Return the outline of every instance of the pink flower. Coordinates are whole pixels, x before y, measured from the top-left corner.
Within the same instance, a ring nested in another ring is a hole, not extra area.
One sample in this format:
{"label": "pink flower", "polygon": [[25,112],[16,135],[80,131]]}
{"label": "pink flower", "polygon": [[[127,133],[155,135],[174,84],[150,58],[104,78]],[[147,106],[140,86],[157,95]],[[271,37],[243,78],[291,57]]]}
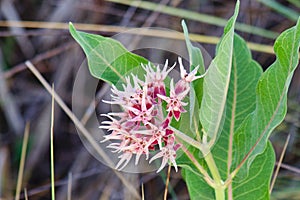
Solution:
{"label": "pink flower", "polygon": [[[196,76],[197,68],[188,74],[183,67],[181,58],[178,58],[180,66],[181,78],[175,86],[172,78],[170,85],[170,92],[168,96],[166,93],[165,80],[169,73],[175,66],[175,64],[168,69],[168,59],[162,70],[159,66],[153,67],[150,63],[142,66],[146,73],[144,82],[134,75],[125,78],[125,82],[122,86],[122,91],[113,85],[112,90],[111,101],[102,101],[106,103],[120,105],[122,111],[113,113],[103,114],[102,116],[107,117],[109,121],[103,121],[100,128],[109,130],[110,134],[104,136],[103,142],[112,141],[107,147],[116,153],[120,153],[120,159],[115,168],[121,170],[125,168],[135,154],[135,164],[137,165],[141,156],[145,155],[147,161],[150,153],[155,155],[150,159],[150,163],[157,159],[162,158],[162,162],[158,171],[162,170],[167,163],[171,163],[177,172],[176,155],[176,151],[180,148],[180,144],[176,144],[174,131],[169,128],[173,117],[178,121],[182,113],[187,111],[183,108],[188,104],[182,100],[188,95],[190,88],[190,82],[201,76]],[[163,105],[164,100],[167,104],[165,109]],[[168,114],[164,116],[164,108]]]}
{"label": "pink flower", "polygon": [[161,71],[159,65],[156,67],[156,71],[152,68],[150,63],[147,65],[143,65],[142,63],[142,66],[146,72],[147,72],[145,77],[147,85],[149,89],[149,95],[156,99],[158,93],[159,94],[165,95],[166,94],[164,81],[170,71],[175,67],[176,63],[170,68],[167,71],[168,65],[168,60],[166,60],[165,64],[163,69]]}
{"label": "pink flower", "polygon": [[140,98],[138,102],[132,106],[129,106],[125,105],[124,108],[128,110],[130,112],[129,116],[132,118],[127,121],[137,122],[139,127],[140,123],[142,123],[145,125],[151,122],[152,118],[153,118],[155,113],[153,112],[154,106],[151,100],[147,99],[147,88],[145,85],[143,89],[142,97],[138,97]]}
{"label": "pink flower", "polygon": [[171,162],[175,168],[176,173],[178,170],[176,162],[176,152],[180,147],[182,145],[178,144],[174,145],[174,136],[168,138],[168,142],[166,146],[161,149],[162,150],[150,159],[149,163],[153,162],[155,159],[162,158],[162,162],[160,168],[156,171],[158,172],[162,170],[168,162]]}
{"label": "pink flower", "polygon": [[177,121],[179,120],[181,113],[186,112],[186,110],[182,107],[187,105],[187,103],[182,101],[185,97],[189,91],[189,89],[187,89],[181,93],[177,94],[175,89],[174,88],[174,87],[173,78],[170,83],[170,97],[165,96],[157,94],[159,95],[157,96],[167,102],[167,109],[169,117],[174,116]]}
{"label": "pink flower", "polygon": [[198,76],[196,76],[196,74],[199,68],[199,66],[195,67],[195,69],[189,73],[185,72],[187,71],[185,70],[182,62],[182,58],[180,57],[178,57],[178,61],[180,66],[180,72],[182,80],[184,80],[184,81],[189,83],[197,79],[201,78],[205,76],[205,74]]}

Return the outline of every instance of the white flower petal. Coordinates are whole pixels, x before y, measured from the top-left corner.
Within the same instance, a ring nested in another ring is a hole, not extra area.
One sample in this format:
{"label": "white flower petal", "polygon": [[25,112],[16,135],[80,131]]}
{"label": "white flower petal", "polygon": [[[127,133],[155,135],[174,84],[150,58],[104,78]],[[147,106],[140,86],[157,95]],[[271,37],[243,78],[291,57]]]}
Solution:
{"label": "white flower petal", "polygon": [[168,161],[168,158],[164,157],[163,156],[162,162],[160,168],[155,172],[157,173],[161,171],[166,165]]}
{"label": "white flower petal", "polygon": [[162,157],[163,157],[164,152],[162,150],[150,159],[149,163],[153,162],[154,160],[159,158]]}
{"label": "white flower petal", "polygon": [[[122,155],[118,157],[121,158],[117,165],[116,164],[116,169],[119,171],[125,168],[126,166],[129,162],[132,156],[132,153],[126,152],[128,153],[125,153]],[[121,168],[122,163],[123,165]]]}
{"label": "white flower petal", "polygon": [[176,172],[178,171],[177,163],[176,162],[174,157],[172,156],[170,156],[169,160],[170,160],[174,167]]}
{"label": "white flower petal", "polygon": [[185,70],[182,62],[182,58],[180,57],[178,57],[178,61],[180,66],[180,70],[181,78],[184,79],[187,74],[186,70]]}
{"label": "white flower petal", "polygon": [[137,165],[140,157],[142,154],[142,152],[140,150],[136,155],[135,165]]}

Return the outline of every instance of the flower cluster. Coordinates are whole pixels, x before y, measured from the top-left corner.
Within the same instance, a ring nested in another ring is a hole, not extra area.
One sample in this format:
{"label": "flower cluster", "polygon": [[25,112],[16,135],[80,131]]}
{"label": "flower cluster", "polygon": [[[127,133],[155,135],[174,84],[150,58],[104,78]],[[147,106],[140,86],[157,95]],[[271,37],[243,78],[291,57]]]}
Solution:
{"label": "flower cluster", "polygon": [[[174,131],[170,128],[170,124],[173,117],[178,121],[182,113],[187,111],[183,108],[188,104],[183,101],[190,89],[190,82],[202,76],[196,76],[197,68],[188,74],[183,66],[181,58],[178,58],[180,66],[181,78],[174,86],[173,78],[170,82],[170,91],[168,96],[166,91],[165,80],[171,70],[175,67],[176,63],[168,70],[168,59],[161,70],[159,66],[153,67],[150,63],[142,66],[146,73],[144,82],[132,73],[131,77],[126,77],[126,83],[122,85],[123,90],[118,90],[113,84],[112,89],[112,100],[103,102],[110,104],[116,104],[121,106],[122,112],[102,114],[111,120],[102,122],[101,129],[106,129],[112,133],[105,135],[103,141],[112,141],[107,147],[113,149],[112,151],[121,154],[116,169],[121,170],[128,164],[134,154],[136,155],[135,160],[137,166],[140,156],[145,154],[147,161],[149,157],[149,152],[157,153],[150,159],[149,163],[158,158],[162,158],[162,162],[158,171],[162,170],[167,163],[171,161],[177,172],[177,166],[175,161],[176,157],[176,151],[180,148],[180,144],[175,144],[175,138]],[[166,106],[163,106],[163,101],[166,101]]]}

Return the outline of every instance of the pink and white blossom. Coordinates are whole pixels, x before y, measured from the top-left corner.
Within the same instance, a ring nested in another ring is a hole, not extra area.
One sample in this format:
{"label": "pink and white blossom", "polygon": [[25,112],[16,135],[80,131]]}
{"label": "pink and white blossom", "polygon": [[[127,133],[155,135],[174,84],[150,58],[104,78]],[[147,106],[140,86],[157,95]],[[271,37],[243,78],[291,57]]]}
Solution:
{"label": "pink and white blossom", "polygon": [[[182,113],[187,111],[183,108],[188,105],[184,100],[188,94],[190,89],[190,84],[192,81],[202,77],[196,75],[198,68],[195,68],[191,73],[187,73],[183,66],[181,58],[178,58],[180,69],[181,79],[174,85],[173,79],[171,80],[169,93],[166,88],[165,80],[169,73],[175,66],[176,64],[169,68],[167,60],[163,68],[150,64],[141,66],[145,71],[145,80],[140,80],[137,76],[133,75],[125,78],[125,82],[122,86],[121,90],[113,85],[112,90],[111,101],[102,101],[106,103],[120,105],[122,112],[103,114],[102,116],[107,117],[109,121],[103,121],[100,128],[109,130],[110,134],[104,136],[103,142],[111,141],[111,143],[106,147],[112,149],[112,152],[119,153],[119,161],[116,166],[116,169],[123,170],[135,154],[135,164],[137,165],[141,156],[145,155],[147,161],[150,155],[154,154],[149,163],[157,159],[161,158],[162,162],[157,172],[161,171],[170,162],[177,172],[176,153],[181,145],[175,143],[175,136],[174,131],[169,127],[173,117],[178,121]],[[164,100],[167,104],[166,109],[163,105]],[[167,112],[165,117],[163,109]]]}

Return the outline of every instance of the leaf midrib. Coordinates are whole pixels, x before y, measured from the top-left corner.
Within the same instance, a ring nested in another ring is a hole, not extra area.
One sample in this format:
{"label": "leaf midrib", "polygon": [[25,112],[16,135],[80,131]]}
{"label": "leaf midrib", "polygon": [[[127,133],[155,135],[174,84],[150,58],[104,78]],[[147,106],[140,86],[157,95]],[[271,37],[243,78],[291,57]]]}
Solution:
{"label": "leaf midrib", "polygon": [[220,125],[221,121],[225,108],[226,101],[229,88],[230,78],[232,62],[233,52],[233,40],[234,30],[234,26],[232,26],[230,30],[225,36],[224,39],[225,41],[225,37],[229,37],[231,33],[232,37],[230,43],[231,46],[230,51],[229,58],[230,56],[228,67],[229,65],[228,69],[225,88],[224,87],[225,92],[222,100],[221,112],[219,112],[217,119],[216,127],[213,134],[213,138],[210,142],[210,146],[214,144],[216,139],[217,135]]}
{"label": "leaf midrib", "polygon": [[[286,83],[284,86],[281,94],[277,105],[275,110],[268,123],[265,127],[263,131],[260,135],[260,136],[255,143],[244,157],[237,167],[234,171],[234,172],[240,168],[250,156],[260,142],[261,140],[265,135],[268,129],[270,128],[273,121],[280,107],[280,105],[286,92]],[[292,69],[292,64],[293,52],[290,57],[289,64],[290,62],[286,78],[288,78],[288,76],[290,76]],[[293,41],[295,41],[295,39],[297,31],[295,31],[293,39]],[[278,57],[274,64],[276,64],[278,61],[281,66],[280,59],[279,61]],[[292,42],[292,50],[294,49],[295,45],[295,44],[296,43]],[[255,112],[257,113],[257,108]],[[254,116],[253,114],[252,116]],[[253,120],[253,117],[252,118]]]}
{"label": "leaf midrib", "polygon": [[[232,157],[233,141],[235,122],[235,118],[237,93],[237,77],[236,60],[233,65],[233,69],[234,81],[233,85],[234,89],[233,94],[233,98],[232,107],[230,128],[229,139],[228,149],[227,166],[227,177],[231,176],[230,175],[230,171],[232,163]],[[228,187],[228,195],[229,199],[232,198],[232,185],[231,183]]]}

